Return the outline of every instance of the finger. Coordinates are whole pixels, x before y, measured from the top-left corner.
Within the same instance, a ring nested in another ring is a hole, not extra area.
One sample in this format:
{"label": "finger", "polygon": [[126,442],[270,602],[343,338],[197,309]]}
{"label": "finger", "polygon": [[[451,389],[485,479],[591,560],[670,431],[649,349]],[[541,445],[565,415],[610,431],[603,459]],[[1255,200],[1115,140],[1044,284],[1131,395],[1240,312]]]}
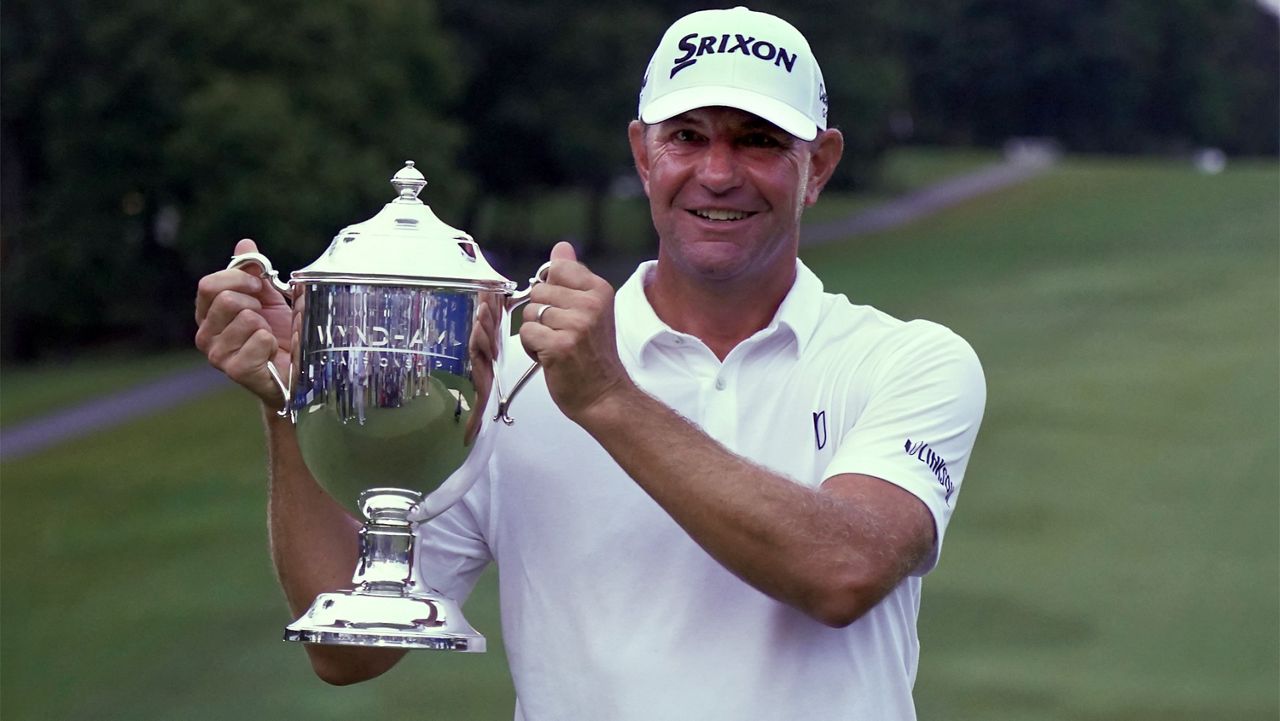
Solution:
{"label": "finger", "polygon": [[490,359],[496,359],[500,351],[501,333],[500,325],[504,312],[502,302],[498,295],[490,295],[483,300],[482,305],[483,312],[478,321],[482,325],[489,343],[488,350]]}
{"label": "finger", "polygon": [[[258,281],[258,297],[268,304],[285,304],[285,297],[268,278],[265,267],[257,262],[247,262],[229,271],[238,272],[252,277]],[[238,241],[233,252],[234,256],[258,252],[258,248],[252,239],[245,238]]]}
{"label": "finger", "polygon": [[215,300],[223,293],[236,293],[249,297],[255,297],[261,292],[263,283],[260,279],[237,270],[225,270],[202,277],[197,286],[195,321],[199,324],[205,321]]}
{"label": "finger", "polygon": [[228,362],[229,375],[238,378],[251,379],[260,374],[266,373],[266,363],[275,356],[278,346],[278,341],[268,329],[260,328],[250,333],[240,344],[236,352],[232,354]]}
{"label": "finger", "polygon": [[275,356],[279,346],[276,338],[269,330],[259,329],[249,336],[239,350],[226,363],[224,372],[231,378],[252,391],[268,403],[279,404],[283,401],[280,390],[267,369],[267,365]]}
{"label": "finger", "polygon": [[[496,319],[493,323],[490,335],[490,357],[495,360],[500,352],[500,347],[502,339],[500,335],[501,332],[499,323]],[[494,311],[495,316],[499,313],[496,309]]]}
{"label": "finger", "polygon": [[545,365],[549,357],[546,352],[552,348],[557,334],[556,331],[538,323],[526,323],[521,326],[519,333],[520,340],[529,356]]}
{"label": "finger", "polygon": [[476,318],[470,341],[469,349],[474,359],[482,361],[490,361],[493,356],[492,325],[492,315],[488,305],[483,303],[477,307]]}
{"label": "finger", "polygon": [[[237,242],[233,251],[233,255],[241,255],[249,253],[257,253],[259,249],[256,245],[256,242],[248,238],[244,238]],[[260,278],[265,274],[265,268],[257,262],[251,262],[240,266],[236,269],[253,276]]]}
{"label": "finger", "polygon": [[525,323],[536,323],[547,324],[546,316],[550,313],[556,310],[552,304],[531,302],[524,307],[522,316]]}
{"label": "finger", "polygon": [[554,285],[541,284],[534,287],[530,295],[531,302],[529,306],[540,305],[549,305],[556,309],[577,310],[582,310],[595,313],[601,308],[601,299],[598,294],[592,290],[584,290]]}
{"label": "finger", "polygon": [[208,327],[208,331],[215,335],[221,332],[224,327],[243,311],[250,310],[260,314],[263,307],[262,303],[255,296],[245,292],[228,289],[220,292],[212,299],[201,322],[201,328]]}
{"label": "finger", "polygon": [[569,243],[562,241],[554,246],[551,253],[550,265],[548,269],[545,282],[554,285],[559,285],[581,289],[586,289],[593,286],[597,276],[578,260],[575,252]]}
{"label": "finger", "polygon": [[563,260],[572,261],[576,261],[577,257],[576,253],[572,245],[565,241],[559,241],[552,249],[550,256],[551,261]]}
{"label": "finger", "polygon": [[590,289],[596,285],[599,278],[588,268],[584,265],[575,261],[565,260],[559,260],[552,264],[547,274],[546,281],[538,285],[560,286],[580,290]]}
{"label": "finger", "polygon": [[263,329],[270,333],[270,327],[261,316],[250,310],[245,310],[224,326],[219,332],[205,338],[203,344],[198,338],[198,346],[203,345],[211,365],[228,373],[230,360],[241,352],[252,336]]}
{"label": "finger", "polygon": [[[197,323],[202,323],[212,299],[224,290],[235,290],[256,295],[267,289],[261,277],[263,270],[257,263],[251,263],[236,269],[227,269],[206,275],[198,282],[195,314]],[[243,239],[236,244],[233,254],[237,255],[256,251],[256,244],[251,239]]]}

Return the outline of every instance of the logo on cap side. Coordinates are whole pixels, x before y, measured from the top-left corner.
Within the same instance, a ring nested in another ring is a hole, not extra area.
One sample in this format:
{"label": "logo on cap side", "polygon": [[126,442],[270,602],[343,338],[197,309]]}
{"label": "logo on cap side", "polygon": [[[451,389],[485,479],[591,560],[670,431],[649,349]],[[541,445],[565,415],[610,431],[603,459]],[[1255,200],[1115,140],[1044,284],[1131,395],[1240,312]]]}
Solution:
{"label": "logo on cap side", "polygon": [[695,64],[700,56],[711,54],[730,54],[735,52],[767,62],[771,61],[777,67],[784,68],[789,74],[793,71],[798,55],[770,42],[739,34],[728,34],[701,36],[697,33],[692,33],[680,39],[678,47],[684,54],[674,59],[669,78],[673,78],[680,71]]}

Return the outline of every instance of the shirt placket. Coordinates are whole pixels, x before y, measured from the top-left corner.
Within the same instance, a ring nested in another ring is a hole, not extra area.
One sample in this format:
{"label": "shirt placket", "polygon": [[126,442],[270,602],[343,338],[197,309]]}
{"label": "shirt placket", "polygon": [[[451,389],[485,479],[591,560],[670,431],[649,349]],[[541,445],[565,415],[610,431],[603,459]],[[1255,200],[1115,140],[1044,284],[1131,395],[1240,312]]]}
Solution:
{"label": "shirt placket", "polygon": [[738,379],[740,364],[731,357],[722,363],[717,361],[709,369],[703,380],[703,411],[702,426],[708,434],[731,450],[738,451]]}

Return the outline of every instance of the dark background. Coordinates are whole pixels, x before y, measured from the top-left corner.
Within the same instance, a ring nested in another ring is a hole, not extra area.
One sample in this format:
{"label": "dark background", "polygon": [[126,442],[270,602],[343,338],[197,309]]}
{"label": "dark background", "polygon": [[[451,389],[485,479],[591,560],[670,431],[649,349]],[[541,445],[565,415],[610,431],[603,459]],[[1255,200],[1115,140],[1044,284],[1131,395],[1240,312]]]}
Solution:
{"label": "dark background", "polygon": [[[339,228],[368,217],[389,198],[385,178],[411,157],[433,183],[423,195],[441,217],[461,228],[475,229],[483,212],[518,213],[479,241],[497,257],[524,244],[518,212],[553,189],[574,188],[585,196],[578,245],[587,258],[610,252],[602,221],[604,205],[630,169],[624,132],[649,55],[667,23],[702,4],[653,0],[623,6],[578,0],[529,3],[506,0],[337,0],[255,3],[225,0],[86,2],[79,0],[6,0],[0,13],[2,212],[0,216],[0,352],[6,361],[33,361],[111,345],[148,349],[189,345],[195,279],[224,265],[236,238],[252,236],[268,246],[279,269],[307,264]],[[863,2],[756,2],[752,8],[780,13],[805,32],[824,67],[835,124],[850,144],[835,188],[873,187],[885,148],[898,143],[997,147],[1013,136],[1051,137],[1068,152],[1177,155],[1210,145],[1234,156],[1278,153],[1277,18],[1250,0],[867,0]]]}

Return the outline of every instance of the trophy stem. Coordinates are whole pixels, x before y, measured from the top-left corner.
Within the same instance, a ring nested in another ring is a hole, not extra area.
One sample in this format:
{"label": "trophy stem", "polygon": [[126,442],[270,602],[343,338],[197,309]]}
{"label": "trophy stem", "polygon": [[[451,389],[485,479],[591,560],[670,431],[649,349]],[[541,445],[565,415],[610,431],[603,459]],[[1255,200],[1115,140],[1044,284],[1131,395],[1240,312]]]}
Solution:
{"label": "trophy stem", "polygon": [[423,497],[420,493],[401,489],[379,488],[361,492],[360,507],[367,519],[360,533],[360,556],[353,578],[354,590],[320,594],[303,616],[286,628],[284,640],[311,643],[483,652],[487,642],[466,620],[456,602],[433,591],[415,580],[414,539],[408,512]]}
{"label": "trophy stem", "polygon": [[412,590],[412,576],[414,541],[411,525],[406,514],[421,498],[421,493],[399,489],[371,489],[361,493],[359,504],[367,520],[359,533],[360,557],[352,580],[358,592],[382,595],[402,595]]}

